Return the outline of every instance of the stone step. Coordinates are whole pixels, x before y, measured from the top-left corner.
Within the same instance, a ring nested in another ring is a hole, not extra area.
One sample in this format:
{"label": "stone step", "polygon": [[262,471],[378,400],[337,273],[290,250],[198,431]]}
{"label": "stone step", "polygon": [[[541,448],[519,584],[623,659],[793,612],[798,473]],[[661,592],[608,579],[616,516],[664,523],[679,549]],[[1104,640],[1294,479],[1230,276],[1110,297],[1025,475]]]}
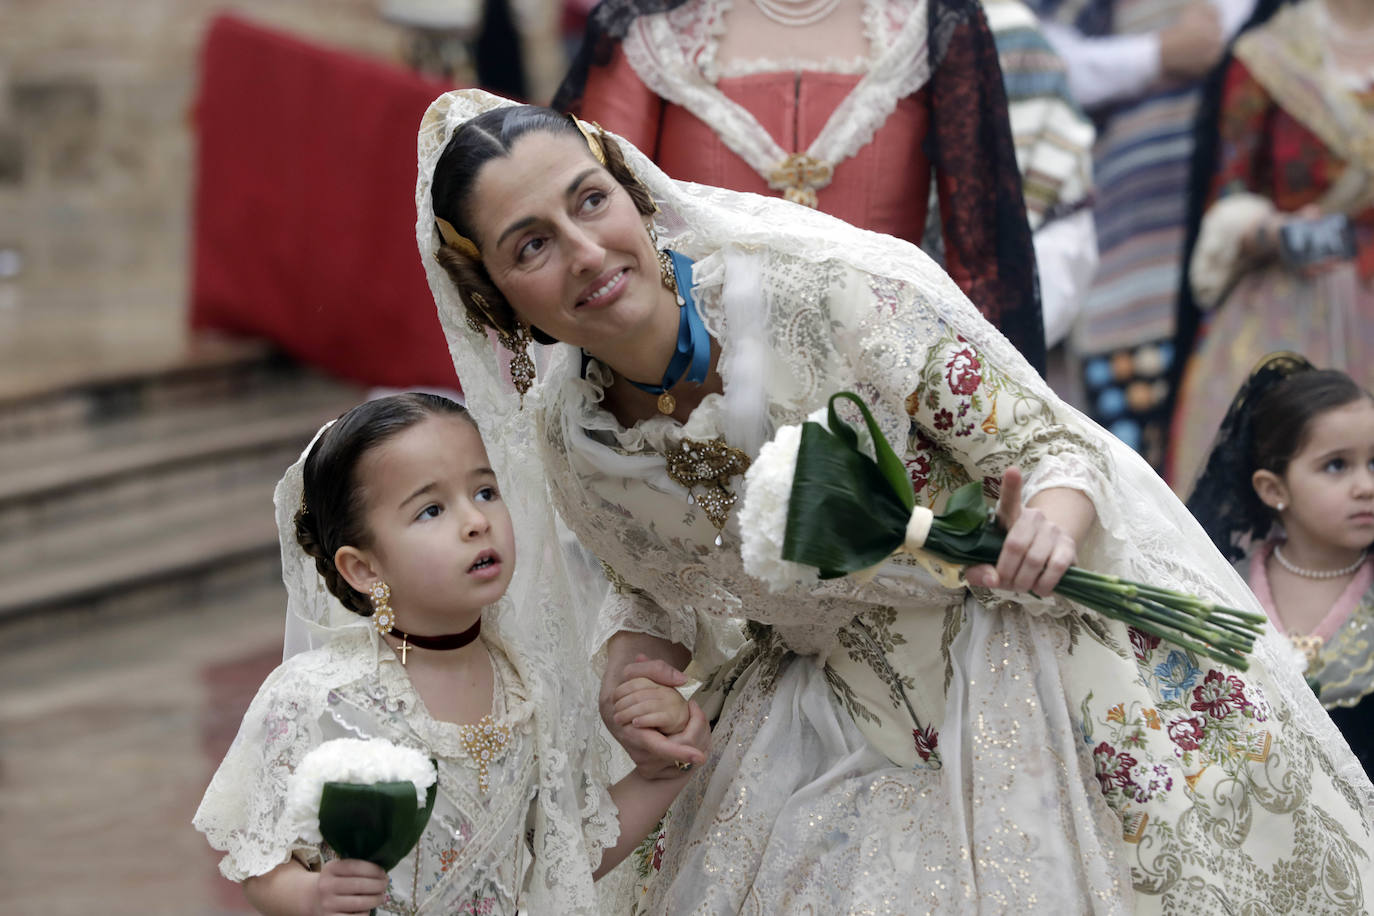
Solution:
{"label": "stone step", "polygon": [[271,500],[273,477],[257,475],[232,486],[155,504],[139,512],[113,514],[88,520],[85,524],[42,531],[0,546],[0,618],[46,610],[78,607],[117,594],[175,579],[201,576],[219,567],[248,562],[275,564],[278,544]]}
{"label": "stone step", "polygon": [[114,373],[65,374],[65,380],[27,387],[17,386],[0,391],[0,444],[118,420],[132,414],[194,404],[207,404],[226,397],[242,396],[282,384],[284,380],[300,375],[303,371],[263,341],[210,338],[198,342],[174,362]]}
{"label": "stone step", "polygon": [[0,401],[0,620],[42,619],[57,611],[84,608],[168,609],[210,587],[230,570],[250,581],[270,582],[277,577],[277,538],[271,499],[274,484],[322,424],[362,399],[363,390],[303,369],[257,344],[219,352],[215,358]]}
{"label": "stone step", "polygon": [[143,507],[165,499],[176,499],[204,488],[224,487],[247,475],[276,477],[298,454],[322,423],[356,403],[362,395],[356,389],[323,380],[306,378],[291,387],[254,396],[237,396],[227,402],[148,413],[0,444],[0,544],[41,531],[81,524],[102,514],[140,511]]}

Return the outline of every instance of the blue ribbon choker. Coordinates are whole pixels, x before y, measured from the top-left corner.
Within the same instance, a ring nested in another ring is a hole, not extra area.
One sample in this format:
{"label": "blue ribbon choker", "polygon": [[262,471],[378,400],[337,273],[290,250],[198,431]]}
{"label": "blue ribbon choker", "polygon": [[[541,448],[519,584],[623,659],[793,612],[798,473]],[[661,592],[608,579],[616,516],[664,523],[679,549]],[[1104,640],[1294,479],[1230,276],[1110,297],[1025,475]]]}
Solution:
{"label": "blue ribbon choker", "polygon": [[705,381],[710,365],[710,338],[696,307],[691,292],[692,260],[673,251],[667,251],[672,263],[674,280],[682,303],[676,348],[659,385],[645,384],[629,380],[632,385],[647,393],[659,395],[657,407],[661,414],[672,414],[676,407],[676,400],[668,391],[685,377],[687,381],[699,384]]}

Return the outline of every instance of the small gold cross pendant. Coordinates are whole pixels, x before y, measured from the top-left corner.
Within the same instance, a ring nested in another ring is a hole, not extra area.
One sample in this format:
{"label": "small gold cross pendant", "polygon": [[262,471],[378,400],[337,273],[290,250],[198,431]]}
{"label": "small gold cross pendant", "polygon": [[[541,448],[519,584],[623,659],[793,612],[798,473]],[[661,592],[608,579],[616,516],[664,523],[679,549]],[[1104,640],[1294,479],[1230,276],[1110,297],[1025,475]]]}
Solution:
{"label": "small gold cross pendant", "polygon": [[405,666],[407,659],[407,653],[412,649],[403,637],[402,645],[397,650],[401,655],[402,664]]}

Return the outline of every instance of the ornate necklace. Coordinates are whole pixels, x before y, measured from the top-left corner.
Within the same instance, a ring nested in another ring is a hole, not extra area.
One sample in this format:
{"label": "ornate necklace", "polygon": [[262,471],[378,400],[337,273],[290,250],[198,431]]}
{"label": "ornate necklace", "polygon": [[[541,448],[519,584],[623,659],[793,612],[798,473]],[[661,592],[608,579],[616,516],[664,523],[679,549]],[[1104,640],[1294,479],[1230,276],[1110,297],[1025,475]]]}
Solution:
{"label": "ornate necklace", "polygon": [[661,414],[671,415],[676,408],[676,400],[668,391],[685,377],[687,381],[699,384],[706,379],[710,363],[710,337],[691,297],[690,284],[680,282],[682,273],[690,277],[691,261],[674,251],[660,252],[661,260],[666,253],[672,269],[664,272],[665,281],[670,278],[674,284],[669,288],[676,294],[680,313],[679,327],[676,348],[659,385],[651,385],[629,380],[632,385],[648,393],[658,395],[657,408]]}
{"label": "ornate necklace", "polygon": [[400,653],[403,666],[406,664],[408,651],[415,647],[444,651],[457,649],[468,645],[476,639],[480,632],[481,618],[468,629],[459,633],[434,636],[426,636],[407,634],[393,625],[389,630],[389,634],[402,640],[402,645],[395,650]]}
{"label": "ornate necklace", "polygon": [[769,19],[782,25],[790,27],[801,27],[818,22],[832,13],[839,6],[839,0],[754,0],[755,6]]}
{"label": "ornate necklace", "polygon": [[1291,573],[1309,579],[1321,580],[1337,578],[1352,574],[1364,563],[1368,555],[1368,549],[1362,551],[1356,561],[1345,567],[1332,570],[1315,570],[1297,566],[1287,559],[1282,552],[1281,545],[1276,544],[1273,551],[1274,556],[1282,567]]}

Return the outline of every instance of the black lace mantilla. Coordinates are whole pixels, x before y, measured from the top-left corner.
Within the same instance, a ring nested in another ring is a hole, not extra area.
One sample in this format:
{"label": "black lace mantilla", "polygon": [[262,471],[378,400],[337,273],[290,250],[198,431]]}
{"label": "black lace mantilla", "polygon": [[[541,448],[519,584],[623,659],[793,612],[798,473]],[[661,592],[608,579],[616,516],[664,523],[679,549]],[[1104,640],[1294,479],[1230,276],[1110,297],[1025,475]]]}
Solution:
{"label": "black lace mantilla", "polygon": [[1265,538],[1274,524],[1274,515],[1250,486],[1255,406],[1277,384],[1296,373],[1314,370],[1312,364],[1298,354],[1284,353],[1270,356],[1253,372],[1234,398],[1222,423],[1207,462],[1187,502],[1187,507],[1225,557],[1234,562],[1244,557],[1252,544]]}

